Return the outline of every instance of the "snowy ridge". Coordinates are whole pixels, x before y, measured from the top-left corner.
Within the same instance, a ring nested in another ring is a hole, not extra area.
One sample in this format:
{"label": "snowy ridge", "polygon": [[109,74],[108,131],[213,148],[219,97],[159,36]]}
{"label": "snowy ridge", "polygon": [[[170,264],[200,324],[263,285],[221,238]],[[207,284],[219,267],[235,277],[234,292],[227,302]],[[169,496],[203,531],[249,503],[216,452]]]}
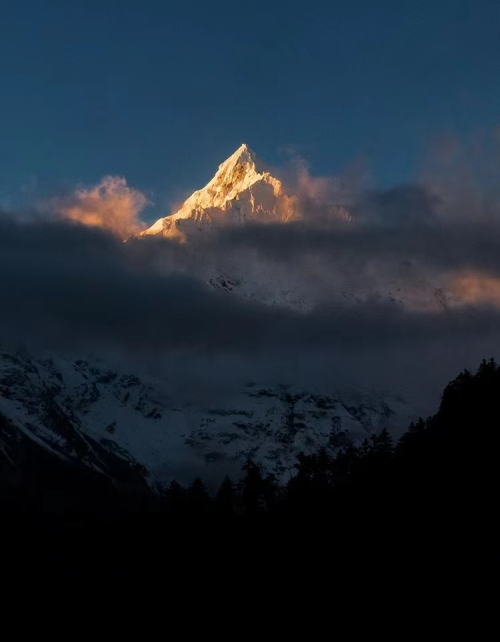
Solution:
{"label": "snowy ridge", "polygon": [[[246,459],[250,456],[266,470],[284,481],[292,474],[299,452],[314,452],[323,446],[333,451],[359,442],[386,427],[397,438],[413,418],[413,410],[397,397],[349,393],[327,395],[312,391],[297,390],[281,385],[262,387],[254,383],[246,383],[240,390],[213,404],[186,402],[180,404],[169,395],[169,380],[144,380],[134,375],[108,368],[103,362],[60,357],[38,358],[4,350],[0,353],[0,420],[6,421],[12,430],[30,439],[57,456],[112,475],[106,456],[112,456],[115,470],[117,462],[128,471],[141,472],[151,486],[166,483],[174,478],[186,483],[198,475],[215,485],[227,474],[237,477]],[[0,450],[10,453],[0,430]]]}

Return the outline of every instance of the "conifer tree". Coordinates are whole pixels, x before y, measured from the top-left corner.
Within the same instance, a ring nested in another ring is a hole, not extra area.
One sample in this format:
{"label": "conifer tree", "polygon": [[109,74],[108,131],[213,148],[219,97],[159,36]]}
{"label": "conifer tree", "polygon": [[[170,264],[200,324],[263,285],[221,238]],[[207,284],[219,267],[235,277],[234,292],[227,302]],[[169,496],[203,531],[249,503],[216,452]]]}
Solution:
{"label": "conifer tree", "polygon": [[234,485],[229,476],[226,476],[219,488],[216,495],[215,502],[215,506],[218,513],[227,517],[235,514],[235,490]]}

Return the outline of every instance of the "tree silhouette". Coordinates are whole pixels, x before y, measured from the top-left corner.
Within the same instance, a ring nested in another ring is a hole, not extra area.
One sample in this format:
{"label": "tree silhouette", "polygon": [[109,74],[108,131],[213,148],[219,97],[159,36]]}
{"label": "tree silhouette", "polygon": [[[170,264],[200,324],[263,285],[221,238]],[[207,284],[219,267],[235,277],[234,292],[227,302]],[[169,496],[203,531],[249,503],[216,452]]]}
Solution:
{"label": "tree silhouette", "polygon": [[269,475],[264,478],[260,467],[249,458],[244,467],[245,475],[240,484],[241,495],[244,513],[248,516],[254,516],[260,512],[271,509],[274,504],[276,497],[276,484],[273,476]]}
{"label": "tree silhouette", "polygon": [[186,490],[175,480],[172,481],[165,491],[165,503],[168,510],[175,513],[182,513],[185,508],[187,499]]}
{"label": "tree silhouette", "polygon": [[187,491],[187,500],[189,505],[189,509],[192,514],[196,514],[198,515],[207,512],[210,506],[210,497],[207,488],[200,478],[198,476],[189,487]]}
{"label": "tree silhouette", "polygon": [[229,476],[226,476],[218,490],[215,499],[215,509],[221,516],[228,517],[234,516],[236,503],[235,498],[235,487]]}

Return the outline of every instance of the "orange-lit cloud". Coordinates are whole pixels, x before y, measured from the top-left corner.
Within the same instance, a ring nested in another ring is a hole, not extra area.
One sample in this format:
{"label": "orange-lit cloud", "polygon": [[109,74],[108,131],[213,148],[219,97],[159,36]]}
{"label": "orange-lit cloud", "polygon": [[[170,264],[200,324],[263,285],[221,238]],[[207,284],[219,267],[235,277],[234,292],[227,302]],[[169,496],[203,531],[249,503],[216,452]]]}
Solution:
{"label": "orange-lit cloud", "polygon": [[292,153],[291,163],[283,170],[285,192],[294,196],[282,196],[282,208],[291,212],[288,220],[301,220],[309,224],[353,223],[354,219],[350,209],[362,194],[371,188],[371,176],[364,159],[360,159],[349,166],[340,174],[332,176],[315,176],[310,171],[309,165],[302,157]]}
{"label": "orange-lit cloud", "polygon": [[486,275],[475,272],[466,272],[462,273],[454,274],[451,279],[450,291],[453,297],[453,303],[456,305],[487,305],[496,307],[500,307],[500,278]]}
{"label": "orange-lit cloud", "polygon": [[107,230],[124,239],[143,230],[145,226],[138,216],[148,203],[148,199],[139,191],[129,187],[124,178],[111,176],[103,178],[100,183],[89,188],[80,188],[68,199],[63,203],[59,203],[57,207],[58,214],[64,218],[91,227],[95,227]]}

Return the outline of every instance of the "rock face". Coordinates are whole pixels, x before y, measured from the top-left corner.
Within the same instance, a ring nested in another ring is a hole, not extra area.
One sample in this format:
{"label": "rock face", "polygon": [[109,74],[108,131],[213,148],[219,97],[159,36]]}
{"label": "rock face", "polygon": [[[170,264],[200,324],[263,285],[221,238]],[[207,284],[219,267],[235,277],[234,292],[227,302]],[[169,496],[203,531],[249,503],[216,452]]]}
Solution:
{"label": "rock face", "polygon": [[23,464],[28,448],[32,457],[48,456],[63,462],[89,470],[114,483],[154,488],[175,478],[186,483],[198,475],[215,485],[228,473],[237,478],[248,456],[284,482],[292,473],[299,452],[315,452],[322,446],[334,451],[350,444],[359,444],[367,437],[386,428],[397,438],[413,418],[411,409],[400,399],[388,396],[374,398],[360,394],[328,395],[281,386],[263,387],[250,382],[218,403],[178,402],[169,395],[169,380],[145,380],[133,375],[108,368],[103,362],[58,357],[36,358],[3,348],[0,354],[0,458],[4,465],[15,468]]}
{"label": "rock face", "polygon": [[184,241],[190,240],[201,231],[208,232],[213,226],[237,224],[247,221],[264,222],[277,222],[287,217],[282,185],[280,181],[258,167],[255,155],[244,143],[219,168],[213,179],[202,189],[194,192],[185,202],[179,210],[171,215],[160,219],[143,232],[141,236],[159,235]]}

